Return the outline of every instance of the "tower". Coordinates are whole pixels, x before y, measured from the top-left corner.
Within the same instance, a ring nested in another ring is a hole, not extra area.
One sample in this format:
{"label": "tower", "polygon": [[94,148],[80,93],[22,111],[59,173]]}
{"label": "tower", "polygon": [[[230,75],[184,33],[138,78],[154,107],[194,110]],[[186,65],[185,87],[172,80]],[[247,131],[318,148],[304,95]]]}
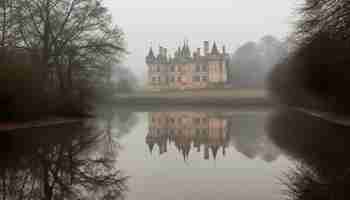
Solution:
{"label": "tower", "polygon": [[204,56],[207,56],[209,53],[209,41],[204,41]]}

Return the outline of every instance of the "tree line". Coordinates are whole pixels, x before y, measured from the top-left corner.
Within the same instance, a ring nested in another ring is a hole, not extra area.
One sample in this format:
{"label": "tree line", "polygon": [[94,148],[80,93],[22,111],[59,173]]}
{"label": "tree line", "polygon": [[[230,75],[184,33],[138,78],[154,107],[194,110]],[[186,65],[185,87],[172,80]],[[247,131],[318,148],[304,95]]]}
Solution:
{"label": "tree line", "polygon": [[295,31],[292,35],[297,48],[282,62],[274,68],[270,76],[269,86],[273,94],[279,101],[289,105],[306,107],[331,112],[335,112],[345,114],[349,113],[350,109],[349,104],[350,96],[346,90],[350,83],[349,72],[350,58],[348,55],[350,48],[350,2],[346,0],[305,0],[301,7],[298,9],[300,17],[296,24]]}
{"label": "tree line", "polygon": [[[81,100],[99,88],[107,88],[111,81],[113,66],[119,63],[126,52],[123,31],[113,23],[111,14],[101,0],[0,0],[0,34],[1,56],[0,63],[4,71],[8,72],[1,81],[5,83],[12,83],[6,89],[2,88],[0,101],[7,104],[7,108],[12,103],[21,98],[21,93],[29,93],[33,95],[26,95],[28,101],[19,103],[24,105],[30,101],[38,101],[42,106],[47,105],[48,109],[58,98],[66,103],[74,105],[73,101]],[[16,84],[22,85],[16,89]],[[23,62],[27,59],[31,62]],[[11,105],[15,107],[19,105]]]}
{"label": "tree line", "polygon": [[230,59],[229,68],[229,81],[233,88],[265,88],[265,80],[269,72],[274,65],[278,63],[287,56],[288,52],[288,46],[287,41],[282,41],[270,35],[266,35],[257,42],[247,42],[237,48],[237,49]]}

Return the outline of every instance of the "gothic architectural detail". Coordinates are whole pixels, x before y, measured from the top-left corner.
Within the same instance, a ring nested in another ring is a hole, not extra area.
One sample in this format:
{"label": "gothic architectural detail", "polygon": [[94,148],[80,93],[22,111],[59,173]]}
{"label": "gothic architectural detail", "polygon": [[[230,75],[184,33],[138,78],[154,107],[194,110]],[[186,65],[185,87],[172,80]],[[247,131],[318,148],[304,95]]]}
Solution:
{"label": "gothic architectural detail", "polygon": [[209,41],[204,41],[204,51],[202,55],[200,47],[196,51],[192,53],[187,42],[185,42],[183,46],[178,48],[173,57],[168,55],[167,49],[163,47],[159,47],[159,54],[156,56],[151,47],[146,58],[146,62],[148,66],[148,85],[150,89],[155,90],[178,89],[193,89],[206,88],[212,86],[222,86],[227,82],[228,76],[228,64],[229,56],[226,52],[225,46],[222,47],[222,51],[220,53],[215,41],[210,52]]}

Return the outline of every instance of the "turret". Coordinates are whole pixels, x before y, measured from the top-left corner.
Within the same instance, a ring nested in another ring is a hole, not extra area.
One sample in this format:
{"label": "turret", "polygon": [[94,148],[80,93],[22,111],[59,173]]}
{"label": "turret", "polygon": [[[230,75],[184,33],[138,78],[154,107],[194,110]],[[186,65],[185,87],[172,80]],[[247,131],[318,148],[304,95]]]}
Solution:
{"label": "turret", "polygon": [[184,43],[184,44],[181,51],[181,56],[183,57],[190,58],[191,56],[191,51],[187,43]]}
{"label": "turret", "polygon": [[226,49],[225,45],[223,45],[222,50],[222,54],[225,55],[226,55]]}
{"label": "turret", "polygon": [[220,54],[217,47],[216,43],[214,42],[211,53],[213,55],[219,55]]}
{"label": "turret", "polygon": [[155,62],[156,59],[153,51],[152,47],[150,47],[148,55],[146,57],[146,62],[147,64],[151,64]]}
{"label": "turret", "polygon": [[204,41],[204,54],[205,56],[209,54],[209,41]]}

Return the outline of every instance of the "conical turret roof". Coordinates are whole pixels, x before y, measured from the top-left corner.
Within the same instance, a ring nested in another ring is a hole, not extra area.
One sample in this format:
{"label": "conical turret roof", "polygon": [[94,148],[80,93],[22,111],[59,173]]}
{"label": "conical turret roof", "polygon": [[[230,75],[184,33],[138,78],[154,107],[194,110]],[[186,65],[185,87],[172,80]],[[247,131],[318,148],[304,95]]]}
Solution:
{"label": "conical turret roof", "polygon": [[150,59],[155,59],[155,57],[152,47],[150,47],[149,52],[147,58]]}
{"label": "conical turret roof", "polygon": [[212,48],[211,54],[216,55],[220,54],[219,53],[216,43],[215,41]]}

